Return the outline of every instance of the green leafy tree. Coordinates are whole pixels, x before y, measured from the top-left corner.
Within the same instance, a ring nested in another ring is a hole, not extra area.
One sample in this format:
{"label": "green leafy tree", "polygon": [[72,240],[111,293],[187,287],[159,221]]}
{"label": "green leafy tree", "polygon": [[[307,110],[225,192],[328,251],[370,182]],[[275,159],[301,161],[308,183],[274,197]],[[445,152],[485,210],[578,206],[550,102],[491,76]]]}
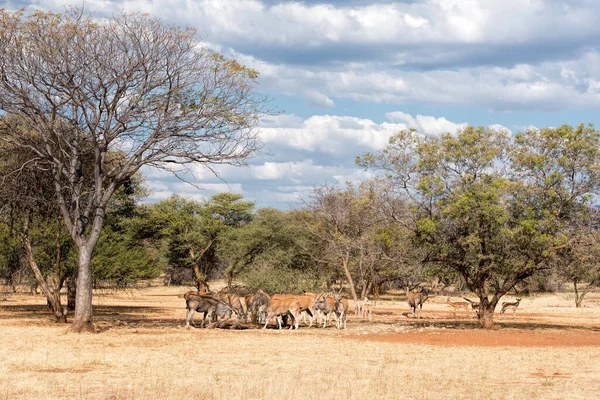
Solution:
{"label": "green leafy tree", "polygon": [[547,268],[549,259],[556,249],[564,243],[566,226],[590,203],[590,195],[597,192],[600,161],[598,132],[591,127],[562,127],[528,131],[511,138],[506,131],[484,128],[467,127],[454,134],[444,134],[440,136],[421,136],[412,131],[403,131],[391,138],[388,146],[380,154],[366,154],[358,159],[359,165],[384,171],[386,177],[396,189],[399,196],[413,204],[416,216],[415,235],[427,251],[425,261],[459,273],[468,286],[481,300],[479,319],[482,327],[493,327],[493,313],[500,298],[516,285],[536,273]]}
{"label": "green leafy tree", "polygon": [[203,287],[207,288],[207,280],[220,268],[220,263],[216,253],[216,248],[221,236],[230,230],[235,229],[246,224],[251,221],[254,203],[245,201],[241,195],[226,193],[221,193],[213,196],[205,202],[198,202],[175,196],[155,204],[147,206],[136,222],[137,238],[153,240],[156,247],[164,250],[171,280],[180,284],[193,277],[199,290]]}
{"label": "green leafy tree", "polygon": [[285,212],[269,208],[258,209],[253,221],[236,229],[229,230],[219,241],[218,252],[219,257],[227,266],[226,273],[231,282],[237,276],[248,286],[254,289],[261,289],[273,292],[286,293],[300,293],[321,287],[324,278],[328,274],[315,261],[313,256],[322,250],[304,224],[303,211],[293,211]]}

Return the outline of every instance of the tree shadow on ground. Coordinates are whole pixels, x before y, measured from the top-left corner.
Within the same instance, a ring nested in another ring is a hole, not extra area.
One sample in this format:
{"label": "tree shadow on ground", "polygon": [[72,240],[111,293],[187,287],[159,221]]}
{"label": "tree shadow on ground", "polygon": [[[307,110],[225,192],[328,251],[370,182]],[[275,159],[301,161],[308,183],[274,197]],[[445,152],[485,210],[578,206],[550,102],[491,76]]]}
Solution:
{"label": "tree shadow on ground", "polygon": [[[430,319],[424,318],[420,319],[414,318],[405,318],[382,322],[378,322],[388,325],[399,325],[417,328],[440,328],[460,330],[482,329],[477,319],[467,320],[450,320]],[[588,326],[572,325],[549,323],[540,322],[510,321],[495,320],[495,325],[494,330],[503,329],[536,330],[584,330],[594,332],[600,332],[600,326]]]}

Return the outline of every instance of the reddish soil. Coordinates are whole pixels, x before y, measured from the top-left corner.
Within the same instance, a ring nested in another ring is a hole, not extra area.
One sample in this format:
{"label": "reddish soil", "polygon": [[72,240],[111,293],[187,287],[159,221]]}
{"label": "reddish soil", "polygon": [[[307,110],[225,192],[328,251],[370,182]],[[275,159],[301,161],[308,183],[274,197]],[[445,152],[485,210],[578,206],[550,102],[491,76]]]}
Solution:
{"label": "reddish soil", "polygon": [[427,331],[412,331],[404,333],[384,334],[374,334],[352,335],[351,338],[359,340],[398,343],[409,343],[448,346],[478,346],[501,347],[506,346],[529,347],[569,347],[600,346],[600,332],[579,330],[562,331],[558,330],[538,331],[531,331],[511,329],[506,329],[494,331],[476,330],[436,330]]}

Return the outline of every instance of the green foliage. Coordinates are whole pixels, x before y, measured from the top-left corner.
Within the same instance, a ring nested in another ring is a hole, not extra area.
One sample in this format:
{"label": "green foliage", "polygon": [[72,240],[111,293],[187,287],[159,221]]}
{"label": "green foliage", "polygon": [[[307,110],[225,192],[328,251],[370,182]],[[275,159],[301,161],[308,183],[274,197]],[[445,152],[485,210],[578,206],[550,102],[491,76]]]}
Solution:
{"label": "green foliage", "polygon": [[260,288],[273,290],[277,287],[287,291],[300,292],[304,290],[313,290],[323,280],[322,275],[318,274],[318,268],[311,252],[317,249],[310,234],[303,223],[299,212],[285,212],[268,208],[258,210],[252,222],[237,229],[228,231],[220,240],[218,248],[219,257],[227,266],[226,272],[230,278],[237,276],[247,285],[253,288]]}
{"label": "green foliage", "polygon": [[96,248],[92,262],[93,268],[93,276],[96,281],[108,281],[118,287],[126,287],[140,280],[152,279],[160,275],[162,268],[156,253],[151,251],[141,243],[133,239],[131,230],[128,228],[118,231],[107,226],[104,230]]}
{"label": "green foliage", "polygon": [[162,262],[167,265],[166,271],[173,283],[188,283],[196,276],[204,281],[218,272],[222,265],[216,253],[216,248],[222,237],[235,230],[246,225],[252,220],[254,203],[244,201],[242,196],[230,193],[221,193],[213,196],[205,202],[198,202],[175,196],[155,204],[146,206],[134,223],[137,238],[149,241],[157,250],[161,250],[164,255]]}
{"label": "green foliage", "polygon": [[421,136],[412,131],[403,131],[392,138],[388,146],[380,154],[367,154],[357,160],[361,166],[383,170],[400,197],[413,204],[416,216],[415,237],[428,254],[427,261],[460,274],[470,289],[479,295],[483,306],[492,310],[503,295],[522,280],[548,268],[549,259],[563,243],[572,223],[583,215],[600,187],[600,133],[591,126],[565,126],[528,131],[511,137],[504,131],[480,127],[467,127],[454,134],[443,134],[439,136]]}

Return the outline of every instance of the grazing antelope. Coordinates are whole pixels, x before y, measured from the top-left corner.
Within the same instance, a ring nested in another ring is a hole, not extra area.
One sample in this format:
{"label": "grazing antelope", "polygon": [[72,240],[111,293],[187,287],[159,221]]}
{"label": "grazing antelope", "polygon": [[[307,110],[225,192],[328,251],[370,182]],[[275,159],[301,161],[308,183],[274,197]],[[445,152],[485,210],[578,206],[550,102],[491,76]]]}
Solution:
{"label": "grazing antelope", "polygon": [[516,298],[516,302],[503,302],[502,305],[501,314],[505,314],[503,313],[508,309],[512,309],[513,313],[513,319],[516,319],[516,311],[522,298]]}
{"label": "grazing antelope", "polygon": [[267,308],[271,298],[267,293],[260,289],[254,294],[250,297],[247,303],[248,310],[250,313],[253,321],[260,323],[263,323],[266,318],[267,312]]}
{"label": "grazing antelope", "polygon": [[213,296],[231,306],[235,313],[237,317],[240,321],[246,322],[246,312],[242,304],[240,296],[238,294],[232,293],[221,292],[216,294]]}
{"label": "grazing antelope", "polygon": [[413,319],[416,315],[418,310],[418,318],[421,318],[422,307],[424,302],[428,299],[428,294],[426,290],[422,288],[417,288],[409,291],[407,287],[406,291],[408,303],[413,315]]}
{"label": "grazing antelope", "polygon": [[453,303],[450,299],[450,297],[448,297],[446,303],[447,304],[454,308],[454,314],[456,317],[456,311],[459,309],[464,308],[464,309],[468,314],[468,310],[470,303],[462,301],[454,302]]}
{"label": "grazing antelope", "polygon": [[195,327],[193,320],[193,316],[196,311],[204,313],[201,327],[204,327],[207,314],[211,313],[211,321],[213,322],[217,321],[217,317],[225,318],[229,318],[233,312],[233,310],[229,305],[224,302],[207,295],[200,295],[195,292],[190,293],[186,293],[184,297],[186,301],[186,327],[192,326]]}

